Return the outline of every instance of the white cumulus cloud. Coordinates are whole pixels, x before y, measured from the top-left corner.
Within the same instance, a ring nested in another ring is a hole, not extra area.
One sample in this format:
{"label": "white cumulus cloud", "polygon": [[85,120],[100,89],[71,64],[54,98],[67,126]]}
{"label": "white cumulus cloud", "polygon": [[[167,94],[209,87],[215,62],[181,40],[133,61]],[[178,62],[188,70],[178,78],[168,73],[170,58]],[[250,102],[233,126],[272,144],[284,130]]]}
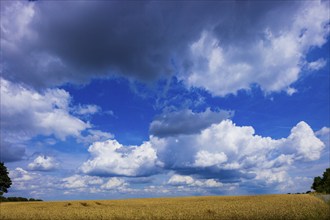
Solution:
{"label": "white cumulus cloud", "polygon": [[196,161],[195,159],[194,165],[198,167],[207,167],[217,165],[219,165],[227,161],[228,158],[227,157],[223,152],[217,153],[212,154],[207,151],[201,150],[202,151],[198,151],[195,157]]}
{"label": "white cumulus cloud", "polygon": [[192,177],[188,176],[177,175],[173,175],[168,181],[169,184],[177,185],[186,184],[184,185],[189,185],[194,183],[194,179]]}
{"label": "white cumulus cloud", "polygon": [[27,88],[19,84],[15,84],[1,78],[1,126],[6,138],[14,140],[18,137],[22,138],[25,137],[28,139],[36,135],[54,135],[58,138],[63,140],[68,136],[79,136],[81,131],[89,127],[89,124],[71,115],[69,111],[70,97],[69,93],[61,89],[47,89],[43,94],[32,89]]}
{"label": "white cumulus cloud", "polygon": [[[238,183],[248,186],[259,183],[265,187],[273,187],[282,191],[292,186],[290,170],[301,163],[318,160],[324,148],[324,143],[318,139],[308,124],[304,122],[300,122],[292,128],[287,138],[275,139],[255,134],[254,128],[250,126],[237,126],[230,120],[224,120],[206,128],[199,133],[187,135],[185,134],[161,138],[150,136],[150,140],[139,146],[124,146],[114,139],[102,142],[96,142],[89,147],[91,158],[79,167],[84,174],[103,176],[126,176],[131,177],[152,175],[164,171],[173,171],[177,173],[171,177],[167,184],[174,185],[183,185],[209,187],[219,187],[223,181],[231,184]],[[113,179],[108,185],[120,184],[117,179]],[[318,132],[319,133],[326,133],[326,128]]]}
{"label": "white cumulus cloud", "polygon": [[122,145],[115,140],[108,140],[104,142],[97,142],[91,145],[88,150],[91,154],[91,159],[85,162],[81,167],[82,172],[89,174],[99,175],[106,176],[114,176],[118,175],[123,176],[138,176],[149,175],[153,173],[157,170],[157,157],[156,152],[148,141],[139,146],[132,146],[126,147]]}
{"label": "white cumulus cloud", "polygon": [[[296,126],[292,128],[290,136],[285,140],[283,148],[292,148],[294,151],[297,158],[305,160],[316,160],[320,158],[321,151],[322,151],[325,146],[323,142],[315,136],[314,132],[313,131],[308,124],[304,122],[299,122]],[[288,149],[284,149],[285,152]]]}
{"label": "white cumulus cloud", "polygon": [[59,167],[59,163],[55,160],[55,158],[48,156],[43,155],[36,157],[32,163],[28,164],[28,168],[32,170],[45,171],[50,171],[55,169]]}
{"label": "white cumulus cloud", "polygon": [[[293,127],[290,134],[287,138],[275,139],[268,137],[263,137],[255,134],[253,127],[247,126],[238,126],[228,119],[204,129],[200,134],[186,135],[182,135],[177,137],[159,138],[152,137],[151,141],[157,152],[158,160],[162,162],[165,168],[175,171],[181,175],[190,174],[196,175],[202,178],[215,179],[222,181],[236,182],[253,180],[264,181],[265,184],[283,184],[283,180],[285,176],[289,176],[289,170],[296,162],[307,161],[314,161],[319,159],[324,147],[324,143],[317,138],[308,124],[304,122],[299,123]],[[174,176],[171,182],[183,182],[187,183],[193,181],[188,177]],[[269,172],[275,173],[271,179]]]}

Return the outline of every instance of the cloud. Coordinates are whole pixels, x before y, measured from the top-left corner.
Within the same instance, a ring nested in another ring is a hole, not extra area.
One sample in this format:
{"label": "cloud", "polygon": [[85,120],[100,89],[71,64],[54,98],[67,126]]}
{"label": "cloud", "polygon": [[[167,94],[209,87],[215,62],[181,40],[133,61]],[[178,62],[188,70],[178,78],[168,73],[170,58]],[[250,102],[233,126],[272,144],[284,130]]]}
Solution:
{"label": "cloud", "polygon": [[[270,185],[285,188],[290,181],[289,171],[294,165],[299,163],[318,160],[324,148],[324,143],[317,138],[311,128],[305,122],[301,122],[292,128],[290,135],[286,138],[274,139],[257,135],[252,127],[248,126],[236,126],[231,120],[224,120],[205,129],[199,134],[186,135],[182,135],[174,137],[160,138],[152,137],[150,141],[157,152],[157,159],[164,164],[164,168],[185,176],[195,175],[199,178],[206,179],[215,179],[221,182],[231,183],[238,182],[247,185],[255,181],[270,187]],[[288,182],[284,183],[284,177],[287,177]],[[187,176],[184,181],[190,181]]]}
{"label": "cloud", "polygon": [[[224,96],[231,93],[235,94],[240,90],[248,90],[254,84],[258,84],[266,93],[273,92],[286,91],[299,77],[300,73],[304,67],[305,59],[308,52],[315,47],[320,47],[325,44],[329,35],[328,18],[329,4],[316,1],[314,3],[306,2],[299,6],[297,11],[292,12],[289,16],[285,15],[280,18],[272,18],[275,19],[282,19],[287,16],[288,21],[283,21],[281,30],[275,25],[276,23],[269,20],[275,15],[270,13],[263,18],[267,21],[266,26],[260,26],[258,30],[252,27],[251,32],[255,35],[250,39],[245,38],[244,44],[237,43],[237,41],[228,42],[224,37],[224,31],[220,25],[213,30],[204,30],[199,39],[190,45],[192,64],[187,83],[191,86],[203,87],[210,91],[213,95]],[[322,68],[326,63],[323,58],[308,64],[308,69],[315,70]],[[288,94],[291,95],[293,90],[290,88]],[[257,27],[260,21],[256,22]]]}
{"label": "cloud", "polygon": [[319,130],[315,132],[315,134],[325,145],[326,153],[330,153],[330,128],[328,127],[324,127]]}
{"label": "cloud", "polygon": [[[166,167],[174,169],[189,167],[191,168],[198,164],[203,155],[209,155],[211,154],[216,155],[209,161],[204,162],[203,166],[207,165],[211,166],[215,165],[212,161],[221,161],[221,163],[227,161],[227,165],[237,156],[244,154],[253,154],[260,152],[266,151],[267,145],[272,145],[273,140],[269,138],[263,138],[259,136],[254,136],[254,129],[251,127],[240,127],[236,126],[229,120],[224,120],[205,129],[200,134],[184,135],[177,137],[170,137],[163,139],[153,139],[160,160],[164,162]],[[221,167],[226,166],[223,163]],[[169,152],[176,152],[174,154]],[[216,159],[218,154],[218,160]]]}
{"label": "cloud", "polygon": [[85,83],[92,79],[112,75],[119,75],[141,80],[151,80],[170,76],[178,72],[187,85],[206,88],[214,95],[223,96],[230,93],[235,93],[241,89],[249,89],[252,84],[257,84],[266,92],[286,91],[288,87],[298,79],[307,54],[313,47],[321,47],[327,40],[329,29],[327,25],[329,5],[325,1],[301,2],[262,3],[244,4],[233,2],[182,2],[178,3],[166,2],[146,2],[139,4],[132,2],[125,4],[110,1],[92,2],[54,2],[50,1],[40,2],[30,2],[14,1],[1,4],[1,42],[3,53],[2,75],[7,79],[21,82],[37,88],[61,85],[68,82],[75,83]]}
{"label": "cloud", "polygon": [[[311,4],[304,4],[300,6],[292,22],[283,23],[283,29],[278,30],[272,27],[272,22],[261,28],[251,41],[248,40],[245,44],[237,44],[237,46],[230,42],[223,40],[222,27],[217,27],[221,33],[215,33],[211,31],[204,31],[201,35],[200,39],[191,44],[190,48],[193,62],[191,72],[188,76],[188,84],[192,86],[199,86],[208,89],[212,94],[224,96],[230,93],[236,94],[237,91],[243,89],[248,90],[252,84],[257,84],[266,92],[276,92],[287,89],[290,85],[298,79],[305,60],[305,57],[309,50],[315,46],[320,47],[325,43],[329,32],[327,25],[328,19],[328,5],[317,2]],[[259,37],[263,31],[264,37]],[[252,32],[257,30],[252,29]]]}
{"label": "cloud", "polygon": [[1,138],[0,143],[0,158],[2,162],[10,162],[22,160],[23,158],[26,154],[25,150],[26,146],[22,144],[13,144],[2,139],[4,139],[5,138]]}
{"label": "cloud", "polygon": [[57,183],[55,179],[53,177],[41,175],[37,173],[33,172],[30,172],[20,167],[18,167],[14,169],[13,170],[9,169],[9,175],[12,181],[12,185],[10,189],[10,193],[11,192],[19,194],[16,196],[21,196],[23,191],[25,195],[29,195],[35,194],[32,192],[38,191],[42,194],[44,190],[53,190]]}
{"label": "cloud", "polygon": [[80,115],[89,115],[97,113],[101,111],[101,107],[100,107],[96,105],[80,105],[75,108],[77,109],[74,109],[74,113]]}
{"label": "cloud", "polygon": [[314,133],[318,136],[322,136],[320,137],[327,136],[330,134],[330,128],[328,127],[324,127],[322,128],[316,132]]}
{"label": "cloud", "polygon": [[[20,81],[35,87],[46,87],[50,85],[58,85],[68,82],[84,83],[92,78],[105,76],[111,74],[120,74],[144,80],[155,78],[159,74],[168,74],[171,70],[171,51],[168,46],[173,38],[167,40],[163,38],[166,24],[161,25],[165,12],[158,6],[150,2],[139,4],[132,2],[128,4],[123,4],[116,2],[64,2],[60,4],[53,2],[32,2],[16,2],[3,4],[1,12],[2,24],[1,28],[3,56],[6,68],[4,72],[6,77],[16,81]],[[60,18],[57,13],[62,14]],[[63,11],[64,6],[67,10]]]}
{"label": "cloud", "polygon": [[43,93],[36,92],[35,90],[27,88],[19,84],[15,84],[1,78],[1,125],[4,136],[1,136],[11,140],[24,139],[28,139],[36,135],[53,135],[62,140],[63,140],[68,136],[79,136],[81,131],[91,126],[90,125],[71,115],[69,111],[70,97],[69,93],[61,89],[48,89]]}
{"label": "cloud", "polygon": [[328,127],[324,127],[319,130],[315,132],[315,135],[321,140],[322,140],[325,145],[327,145],[327,148],[329,148],[330,144],[330,128]]}
{"label": "cloud", "polygon": [[[47,89],[43,92],[39,92],[31,88],[22,85],[18,83],[13,83],[2,78],[0,79],[1,87],[1,100],[0,104],[1,130],[1,140],[0,145],[1,159],[6,162],[22,160],[31,140],[39,135],[49,137],[45,141],[53,145],[59,140],[65,141],[69,137],[75,138],[79,143],[90,144],[96,141],[103,141],[114,137],[111,133],[93,129],[91,124],[75,116],[71,109],[77,108],[72,104],[72,98],[69,93],[62,89]],[[41,166],[39,168],[31,163],[31,169],[47,170],[48,168]]]}
{"label": "cloud", "polygon": [[325,67],[327,63],[327,61],[325,59],[321,58],[317,60],[309,63],[307,65],[308,69],[317,71],[318,70],[319,70]]}
{"label": "cloud", "polygon": [[126,147],[122,145],[115,140],[108,140],[104,142],[97,142],[91,145],[88,150],[91,154],[91,159],[85,162],[81,167],[81,171],[86,174],[92,175],[109,176],[147,176],[155,173],[158,168],[156,152],[152,147],[149,142],[145,142],[140,146],[132,146]]}
{"label": "cloud", "polygon": [[93,185],[99,185],[103,183],[103,182],[102,178],[99,177],[83,176],[75,174],[75,175],[65,178],[62,181],[62,187],[70,189],[82,188],[86,188]]}
{"label": "cloud", "polygon": [[124,180],[116,177],[112,177],[114,178],[110,178],[106,183],[101,186],[101,189],[107,190],[111,190],[115,189],[122,188],[128,185]]}
{"label": "cloud", "polygon": [[173,185],[181,184],[185,184],[187,185],[192,184],[194,183],[194,179],[193,178],[189,176],[173,175],[168,181],[169,184],[175,184]]}
{"label": "cloud", "polygon": [[10,193],[15,196],[19,196],[23,194],[33,196],[38,196],[38,198],[44,198],[61,195],[78,193],[82,193],[82,192],[94,194],[97,193],[102,193],[111,191],[122,192],[126,192],[130,190],[127,186],[129,185],[126,181],[121,178],[103,178],[95,176],[91,176],[75,174],[64,178],[60,176],[51,176],[44,173],[41,175],[40,173],[28,171],[22,168],[18,167],[12,170],[9,170],[9,175],[13,183],[10,189]]}
{"label": "cloud", "polygon": [[33,173],[31,174],[27,171],[19,167],[14,170],[9,172],[9,174],[10,178],[14,181],[12,182],[25,181],[32,180],[34,178],[34,174]]}
{"label": "cloud", "polygon": [[228,158],[227,157],[223,152],[212,154],[207,151],[201,150],[202,151],[198,151],[195,157],[196,161],[195,159],[194,165],[197,167],[208,167],[221,164],[227,161]]}
{"label": "cloud", "polygon": [[55,160],[55,158],[48,156],[42,155],[37,157],[36,157],[32,163],[28,164],[28,168],[31,170],[40,171],[51,171],[59,167],[59,163]]}
{"label": "cloud", "polygon": [[323,142],[315,136],[314,132],[313,131],[309,126],[308,124],[304,122],[300,122],[293,128],[292,128],[290,136],[285,140],[284,145],[285,151],[286,151],[291,148],[295,151],[296,159],[310,160],[310,161],[319,159],[320,158],[320,154],[323,149],[325,146]]}
{"label": "cloud", "polygon": [[60,186],[64,189],[66,190],[64,194],[70,194],[80,192],[98,193],[115,192],[129,192],[133,190],[133,189],[128,188],[129,185],[124,179],[116,177],[108,178],[103,178],[95,176],[80,175],[76,174],[75,175],[62,179]]}
{"label": "cloud", "polygon": [[286,93],[290,96],[294,95],[292,94],[299,92],[294,88],[288,87],[286,91]]}
{"label": "cloud", "polygon": [[174,174],[176,175],[170,176],[172,177],[168,180],[168,184],[173,185],[185,185],[194,187],[211,187],[209,188],[218,187],[222,187],[223,185],[223,184],[214,179],[198,180],[196,180],[190,176],[185,176]]}
{"label": "cloud", "polygon": [[[273,185],[271,184],[281,185],[278,187],[286,188],[288,184],[289,185],[293,184],[291,179],[288,175],[286,171],[282,170],[281,171],[277,171],[272,169],[268,170],[262,170],[258,172],[255,179],[258,180],[265,181],[266,184]],[[284,187],[283,185],[284,183]]]}
{"label": "cloud", "polygon": [[317,138],[308,124],[304,122],[300,122],[292,128],[288,138],[274,139],[257,135],[252,126],[237,126],[232,121],[227,119],[211,125],[199,133],[191,134],[183,134],[161,138],[150,136],[150,140],[139,146],[132,146],[126,147],[114,140],[110,140],[103,142],[97,142],[90,146],[91,159],[82,164],[81,171],[86,174],[100,176],[126,176],[130,177],[143,176],[148,176],[165,172],[176,172],[168,183],[174,185],[182,185],[210,187],[217,187],[223,184],[233,184],[238,183],[247,190],[259,187],[266,189],[275,188],[281,192],[293,186],[293,175],[291,178],[291,171],[295,165],[300,166],[300,164],[318,160],[324,148],[324,143]]}
{"label": "cloud", "polygon": [[88,129],[87,131],[87,135],[82,135],[77,138],[77,141],[86,144],[91,144],[95,142],[104,141],[114,138],[114,135],[108,132],[105,132],[100,130]]}
{"label": "cloud", "polygon": [[189,109],[185,109],[177,111],[166,111],[159,115],[154,119],[150,125],[149,130],[150,134],[157,137],[163,138],[163,137],[180,135],[183,134],[192,134],[197,133],[215,123],[218,123],[223,120],[232,117],[233,113],[229,111],[222,110],[218,111],[212,111],[208,107],[204,112],[196,113]]}

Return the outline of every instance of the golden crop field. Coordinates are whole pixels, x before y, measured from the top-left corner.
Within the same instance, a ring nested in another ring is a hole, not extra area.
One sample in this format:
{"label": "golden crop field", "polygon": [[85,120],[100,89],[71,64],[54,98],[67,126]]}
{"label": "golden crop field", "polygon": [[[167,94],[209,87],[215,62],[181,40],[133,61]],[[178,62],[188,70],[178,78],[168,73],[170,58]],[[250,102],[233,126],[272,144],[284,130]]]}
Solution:
{"label": "golden crop field", "polygon": [[111,200],[85,201],[42,202],[25,202],[1,203],[0,208],[0,215],[1,219],[18,219],[22,220],[27,219],[67,219],[71,220],[78,219],[174,219],[274,219],[328,219],[330,214],[328,205],[320,199],[310,195],[264,195],[260,196],[227,196],[193,197],[167,198],[145,199]]}

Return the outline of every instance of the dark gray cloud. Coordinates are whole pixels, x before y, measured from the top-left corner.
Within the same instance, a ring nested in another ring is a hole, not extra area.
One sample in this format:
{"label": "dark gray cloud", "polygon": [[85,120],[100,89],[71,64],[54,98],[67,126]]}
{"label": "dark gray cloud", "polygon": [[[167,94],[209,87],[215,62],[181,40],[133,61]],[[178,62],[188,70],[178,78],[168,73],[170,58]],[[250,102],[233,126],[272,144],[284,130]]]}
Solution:
{"label": "dark gray cloud", "polygon": [[[16,18],[16,28],[6,33],[6,21],[2,30],[4,50],[4,59],[5,63],[4,74],[7,78],[24,82],[37,87],[62,84],[68,81],[83,82],[91,78],[111,73],[122,74],[144,80],[153,79],[161,74],[170,74],[172,70],[170,61],[176,51],[182,49],[182,43],[192,37],[192,31],[179,31],[179,27],[174,28],[178,24],[173,14],[184,12],[183,6],[178,5],[164,4],[165,7],[151,2],[127,2],[123,3],[111,1],[93,2],[81,2],[71,1],[58,3],[58,2],[47,1],[34,3],[22,3],[10,6],[18,13],[10,16],[19,16],[27,21],[23,24]],[[22,35],[13,40],[9,34],[14,34],[20,29],[25,29]],[[13,52],[11,47],[7,46],[7,42],[19,44],[18,51]],[[10,13],[6,3],[2,9],[3,19],[11,19],[3,17]],[[187,23],[188,16],[180,22]],[[186,26],[190,29],[198,29],[196,27]],[[176,50],[172,50],[175,45]]]}
{"label": "dark gray cloud", "polygon": [[21,144],[14,144],[1,140],[0,143],[0,161],[3,162],[10,162],[22,160],[25,155],[26,157],[25,150],[25,146],[24,146]]}
{"label": "dark gray cloud", "polygon": [[151,135],[162,138],[172,136],[187,134],[194,134],[198,133],[202,130],[209,127],[213,124],[218,123],[223,120],[231,118],[233,116],[233,112],[229,111],[222,110],[218,111],[211,111],[208,107],[204,112],[196,113],[189,109],[184,109],[179,111],[171,112],[164,112],[160,115],[156,116],[155,120],[150,124],[149,131]]}
{"label": "dark gray cloud", "polygon": [[[254,174],[248,174],[244,173],[239,170],[223,170],[216,168],[218,167],[198,168],[193,168],[189,167],[191,168],[174,168],[175,172],[182,175],[190,175],[195,176],[199,178],[206,179],[216,179],[223,183],[237,183],[242,181],[242,179],[248,180],[250,179],[254,179],[256,175]],[[171,171],[171,168],[167,168],[170,169]]]}
{"label": "dark gray cloud", "polygon": [[293,5],[296,3],[259,3],[255,4],[238,2],[190,2],[130,1],[125,3],[114,1],[100,1],[96,2],[88,1],[45,1],[27,2],[6,2],[1,5],[1,40],[3,68],[2,73],[4,77],[13,81],[20,81],[37,88],[59,85],[68,82],[84,83],[93,78],[119,74],[142,80],[151,80],[163,76],[170,75],[177,70],[173,63],[173,59],[182,70],[193,64],[185,56],[192,42],[197,41],[205,29],[214,30],[214,34],[222,38],[225,43],[234,37],[240,39],[244,42],[256,34],[254,29],[264,25],[258,21],[273,8],[289,5]]}

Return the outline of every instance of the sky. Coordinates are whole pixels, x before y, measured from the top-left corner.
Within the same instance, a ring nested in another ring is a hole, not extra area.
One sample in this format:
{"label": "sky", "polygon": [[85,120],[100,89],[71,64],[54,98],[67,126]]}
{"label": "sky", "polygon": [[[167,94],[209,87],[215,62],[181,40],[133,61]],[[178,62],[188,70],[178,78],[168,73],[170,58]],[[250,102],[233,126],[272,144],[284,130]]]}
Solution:
{"label": "sky", "polygon": [[329,1],[63,1],[5,1],[1,2],[1,77],[1,119],[0,158],[8,168],[13,184],[6,195],[39,198],[44,200],[105,199],[209,195],[248,195],[304,192],[309,191],[315,176],[321,176],[329,164],[330,114],[330,53],[329,36],[330,32]]}

